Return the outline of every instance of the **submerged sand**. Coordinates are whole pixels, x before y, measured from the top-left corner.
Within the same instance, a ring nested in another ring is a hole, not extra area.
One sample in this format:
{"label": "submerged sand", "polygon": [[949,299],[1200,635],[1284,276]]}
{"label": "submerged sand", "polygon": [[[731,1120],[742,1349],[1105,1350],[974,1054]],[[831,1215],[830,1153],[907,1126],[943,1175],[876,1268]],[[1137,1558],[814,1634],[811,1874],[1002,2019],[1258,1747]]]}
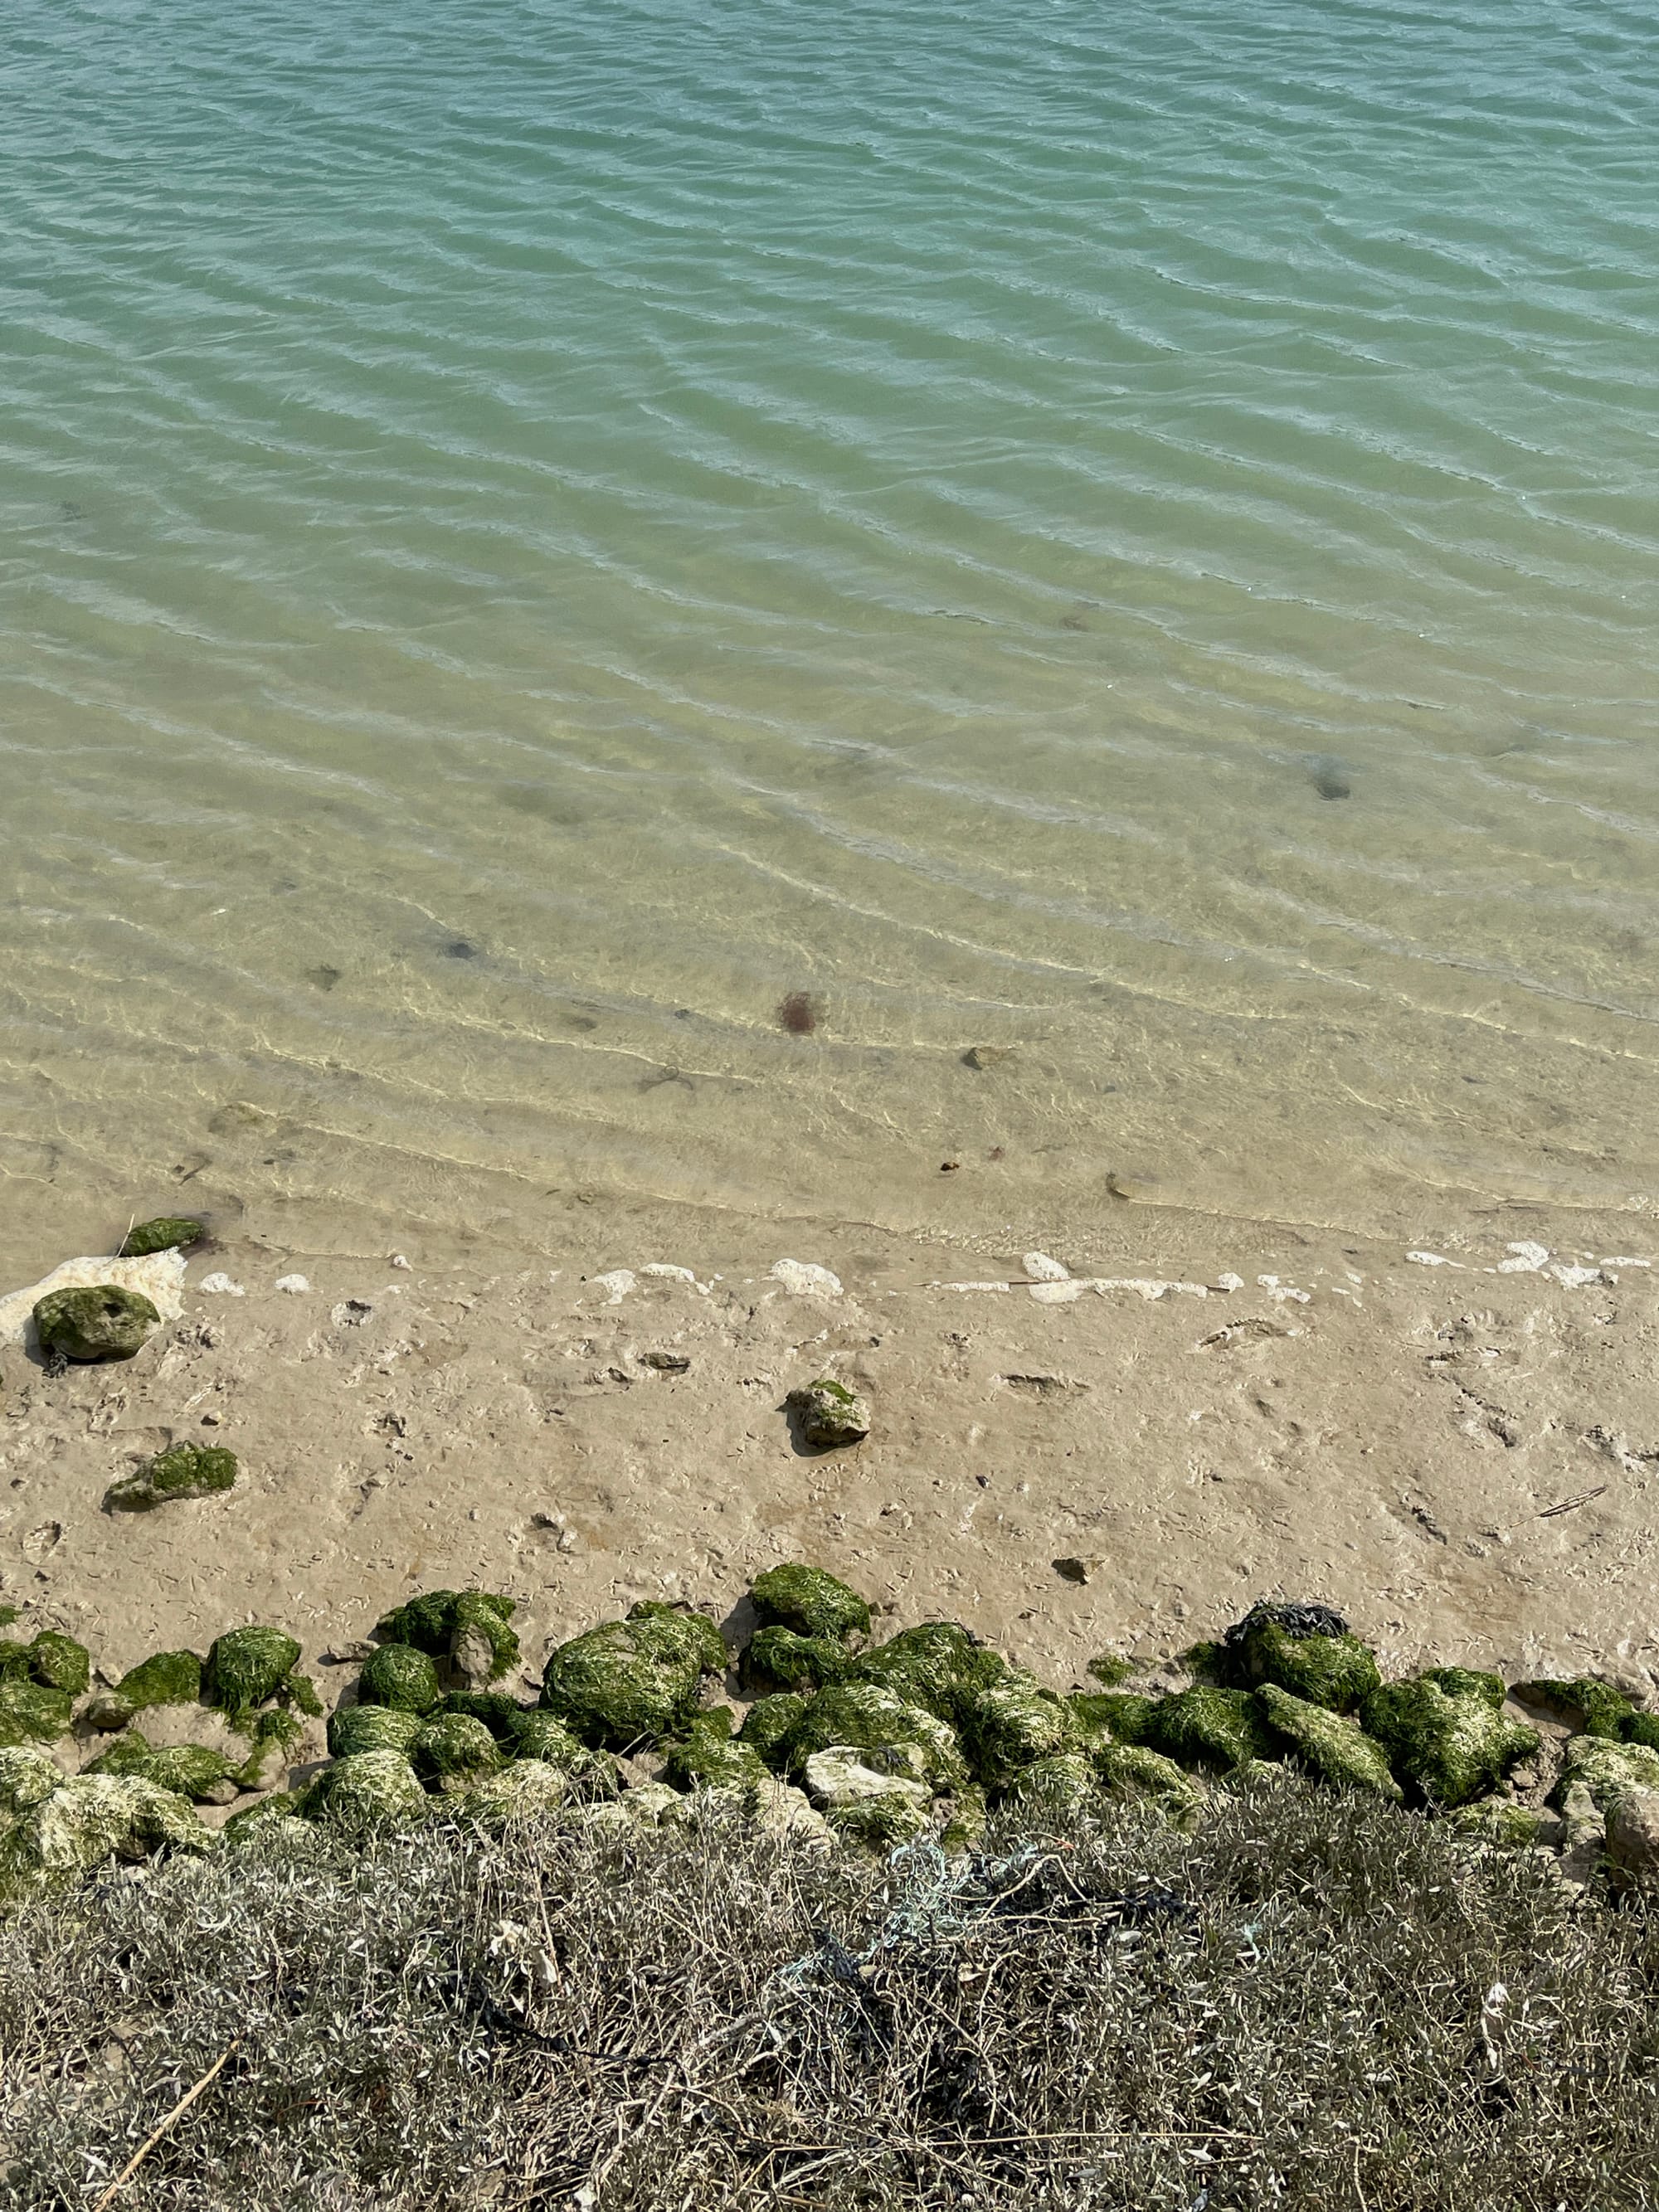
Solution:
{"label": "submerged sand", "polygon": [[[1659,1248],[1553,1246],[1507,1218],[1433,1252],[1334,1244],[1127,1209],[1115,1248],[970,1260],[859,1231],[801,1237],[755,1228],[735,1254],[673,1243],[664,1218],[618,1215],[574,1238],[568,1261],[308,1251],[251,1237],[191,1256],[179,1313],[131,1364],[48,1374],[23,1346],[0,1348],[0,1590],[33,1630],[58,1626],[87,1641],[104,1674],[255,1618],[290,1630],[315,1665],[416,1589],[478,1583],[517,1599],[529,1681],[549,1645],[645,1596],[684,1597],[724,1617],[760,1568],[793,1557],[823,1564],[872,1596],[896,1626],[939,1614],[963,1620],[1062,1686],[1103,1650],[1152,1663],[1216,1631],[1264,1592],[1323,1598],[1346,1613],[1393,1673],[1426,1660],[1497,1665],[1510,1676],[1605,1668],[1643,1694],[1659,1685],[1656,1498],[1659,1481]],[[111,1483],[177,1441],[229,1445],[243,1468],[233,1493],[136,1516],[102,1510]],[[823,1455],[799,1449],[782,1405],[791,1387],[826,1371],[867,1390],[876,1418],[865,1443]]]}

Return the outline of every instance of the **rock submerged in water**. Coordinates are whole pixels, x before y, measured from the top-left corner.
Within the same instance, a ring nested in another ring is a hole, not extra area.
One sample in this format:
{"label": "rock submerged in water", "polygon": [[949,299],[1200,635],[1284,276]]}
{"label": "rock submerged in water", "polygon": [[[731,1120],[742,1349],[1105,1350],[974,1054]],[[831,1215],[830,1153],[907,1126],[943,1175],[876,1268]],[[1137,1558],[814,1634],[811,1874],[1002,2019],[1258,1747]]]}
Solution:
{"label": "rock submerged in water", "polygon": [[791,1390],[786,1402],[796,1418],[803,1441],[814,1449],[825,1449],[848,1446],[863,1440],[870,1431],[871,1418],[868,1404],[860,1395],[831,1378],[821,1378]]}
{"label": "rock submerged in water", "polygon": [[42,1350],[82,1364],[126,1360],[137,1355],[161,1323],[161,1315],[148,1297],[111,1284],[51,1291],[33,1308],[33,1317]]}
{"label": "rock submerged in water", "polygon": [[132,1474],[116,1481],[105,1494],[105,1510],[143,1512],[170,1502],[199,1499],[228,1492],[235,1484],[239,1470],[235,1455],[223,1447],[201,1447],[180,1444],[161,1452]]}
{"label": "rock submerged in water", "polygon": [[124,1258],[144,1257],[168,1249],[184,1249],[200,1241],[206,1234],[205,1224],[198,1218],[182,1217],[158,1217],[131,1227],[123,1242],[118,1256]]}

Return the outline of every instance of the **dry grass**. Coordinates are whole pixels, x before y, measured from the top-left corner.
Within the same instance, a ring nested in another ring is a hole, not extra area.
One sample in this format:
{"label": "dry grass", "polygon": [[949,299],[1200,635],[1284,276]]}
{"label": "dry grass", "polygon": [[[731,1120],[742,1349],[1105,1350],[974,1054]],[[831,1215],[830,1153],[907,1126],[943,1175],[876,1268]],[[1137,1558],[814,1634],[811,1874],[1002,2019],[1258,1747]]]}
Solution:
{"label": "dry grass", "polygon": [[124,2209],[430,2212],[485,2205],[677,2212],[707,2207],[1122,2208],[1138,2212],[1616,2212],[1651,2203],[1659,2163],[1659,1926],[1640,1910],[1572,1896],[1534,1855],[1480,1851],[1424,1819],[1291,1784],[1217,1802],[1190,1835],[1132,1808],[1101,1826],[995,1834],[981,1860],[951,1871],[926,1848],[891,1864],[798,1852],[715,1823],[626,1841],[570,1828],[496,1835],[434,1826],[355,1850],[321,1838],[100,1879],[27,1908],[0,1932],[0,2201],[34,2211],[92,2205],[171,2106],[236,2042],[224,2070],[155,2147],[117,2199]]}

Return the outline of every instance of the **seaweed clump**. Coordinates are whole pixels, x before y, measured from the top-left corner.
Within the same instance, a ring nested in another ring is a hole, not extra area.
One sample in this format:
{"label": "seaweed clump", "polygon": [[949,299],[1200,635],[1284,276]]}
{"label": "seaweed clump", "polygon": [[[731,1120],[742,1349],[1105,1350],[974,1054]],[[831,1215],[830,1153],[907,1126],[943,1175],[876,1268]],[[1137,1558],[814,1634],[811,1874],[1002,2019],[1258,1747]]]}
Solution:
{"label": "seaweed clump", "polygon": [[730,1706],[715,1706],[701,1713],[682,1736],[664,1747],[665,1781],[683,1790],[745,1785],[768,1777],[767,1765],[754,1746],[732,1736],[733,1714]]}
{"label": "seaweed clump", "polygon": [[475,1589],[459,1592],[445,1589],[424,1593],[388,1613],[377,1625],[377,1634],[436,1658],[448,1659],[478,1687],[502,1678],[520,1657],[520,1639],[509,1624],[516,1606],[511,1597]]}
{"label": "seaweed clump", "polygon": [[389,1643],[374,1651],[362,1667],[357,1686],[360,1702],[395,1707],[422,1717],[437,1705],[441,1695],[436,1668],[429,1655],[408,1644]]}
{"label": "seaweed clump", "polygon": [[1362,1715],[1364,1726],[1389,1752],[1394,1773],[1415,1799],[1446,1808],[1462,1807],[1491,1792],[1517,1763],[1540,1750],[1541,1740],[1535,1730],[1504,1715],[1504,1686],[1498,1675],[1448,1667],[1381,1687],[1366,1698]]}
{"label": "seaweed clump", "polygon": [[161,1315],[148,1297],[113,1284],[66,1289],[47,1293],[33,1308],[33,1318],[40,1346],[46,1352],[81,1363],[94,1364],[132,1358],[161,1324]]}
{"label": "seaweed clump", "polygon": [[1355,1711],[1382,1682],[1374,1655],[1331,1607],[1312,1603],[1260,1601],[1224,1632],[1220,1654],[1227,1680],[1246,1689],[1271,1684],[1307,1702],[1341,1714]]}
{"label": "seaweed clump", "polygon": [[239,1472],[236,1456],[224,1447],[201,1447],[180,1444],[161,1452],[132,1474],[116,1481],[105,1494],[105,1510],[113,1511],[147,1511],[167,1503],[202,1498],[228,1492],[235,1485]]}
{"label": "seaweed clump", "polygon": [[120,1247],[119,1256],[128,1258],[148,1256],[167,1249],[186,1249],[201,1240],[206,1234],[205,1224],[198,1218],[185,1217],[157,1217],[131,1227]]}
{"label": "seaweed clump", "polygon": [[292,1741],[299,1733],[297,1722],[287,1729],[276,1717],[258,1714],[258,1709],[274,1699],[311,1717],[320,1717],[322,1710],[313,1684],[296,1668],[301,1649],[296,1640],[281,1631],[255,1623],[224,1633],[214,1641],[202,1670],[203,1701],[225,1712],[230,1725],[243,1733]]}
{"label": "seaweed clump", "polygon": [[1321,1779],[1336,1787],[1364,1790],[1398,1802],[1404,1796],[1382,1746],[1365,1735],[1357,1724],[1319,1704],[1298,1698],[1271,1682],[1257,1692],[1261,1709],[1272,1731],[1286,1741],[1304,1764]]}
{"label": "seaweed clump", "polygon": [[505,1761],[494,1737],[482,1722],[462,1713],[440,1714],[422,1723],[408,1747],[407,1758],[415,1772],[428,1786],[447,1795],[459,1791],[496,1771]]}
{"label": "seaweed clump", "polygon": [[589,1747],[623,1749],[678,1732],[689,1723],[696,1711],[702,1675],[724,1669],[726,1654],[718,1629],[703,1617],[651,1601],[635,1605],[625,1620],[604,1624],[555,1649],[545,1664],[540,1701]]}
{"label": "seaweed clump", "polygon": [[783,1628],[805,1638],[826,1638],[844,1644],[849,1637],[868,1635],[872,1619],[869,1603],[847,1584],[826,1571],[799,1563],[787,1563],[762,1572],[751,1585],[750,1598],[762,1626]]}
{"label": "seaweed clump", "polygon": [[27,1643],[0,1639],[0,1683],[21,1680],[47,1689],[60,1691],[73,1698],[86,1692],[90,1677],[90,1657],[86,1647],[64,1633],[43,1630]]}

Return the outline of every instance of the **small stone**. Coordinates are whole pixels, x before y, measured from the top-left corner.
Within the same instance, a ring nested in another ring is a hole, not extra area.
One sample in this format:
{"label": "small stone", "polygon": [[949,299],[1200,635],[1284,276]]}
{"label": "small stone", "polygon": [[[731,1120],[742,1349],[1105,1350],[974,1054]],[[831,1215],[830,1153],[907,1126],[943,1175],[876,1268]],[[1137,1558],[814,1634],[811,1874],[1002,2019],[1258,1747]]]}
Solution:
{"label": "small stone", "polygon": [[137,1355],[161,1322],[161,1313],[148,1297],[111,1284],[52,1291],[38,1302],[32,1313],[42,1350],[75,1361],[89,1363],[128,1359]]}
{"label": "small stone", "polygon": [[1606,1817],[1606,1853],[1616,1875],[1629,1886],[1659,1887],[1659,1790],[1636,1788],[1614,1799]]}
{"label": "small stone", "polygon": [[1104,1558],[1099,1554],[1056,1558],[1053,1563],[1054,1571],[1063,1579],[1078,1585],[1087,1585],[1094,1580],[1106,1565]]}
{"label": "small stone", "polygon": [[169,1502],[197,1500],[229,1491],[236,1482],[239,1467],[234,1454],[225,1448],[176,1445],[155,1456],[133,1474],[115,1482],[106,1493],[103,1505],[107,1511],[146,1511]]}
{"label": "small stone", "polygon": [[977,1071],[987,1072],[1006,1063],[1014,1056],[1012,1048],[981,1044],[972,1047],[962,1054],[963,1064]]}
{"label": "small stone", "polygon": [[246,1295],[244,1288],[223,1271],[216,1271],[203,1278],[199,1285],[200,1290],[206,1294],[229,1296],[240,1297]]}
{"label": "small stone", "polygon": [[916,1746],[892,1745],[875,1753],[838,1745],[809,1755],[805,1765],[806,1793],[814,1803],[826,1811],[837,1811],[872,1798],[889,1797],[908,1801],[924,1809],[931,1805],[933,1790],[920,1777],[925,1757]]}
{"label": "small stone", "polygon": [[823,1378],[790,1391],[787,1403],[796,1416],[803,1440],[814,1449],[830,1449],[854,1444],[868,1435],[871,1421],[869,1407],[861,1395],[830,1378]]}
{"label": "small stone", "polygon": [[300,1294],[308,1292],[311,1287],[307,1278],[301,1273],[290,1273],[277,1279],[274,1286],[277,1291],[289,1293]]}

